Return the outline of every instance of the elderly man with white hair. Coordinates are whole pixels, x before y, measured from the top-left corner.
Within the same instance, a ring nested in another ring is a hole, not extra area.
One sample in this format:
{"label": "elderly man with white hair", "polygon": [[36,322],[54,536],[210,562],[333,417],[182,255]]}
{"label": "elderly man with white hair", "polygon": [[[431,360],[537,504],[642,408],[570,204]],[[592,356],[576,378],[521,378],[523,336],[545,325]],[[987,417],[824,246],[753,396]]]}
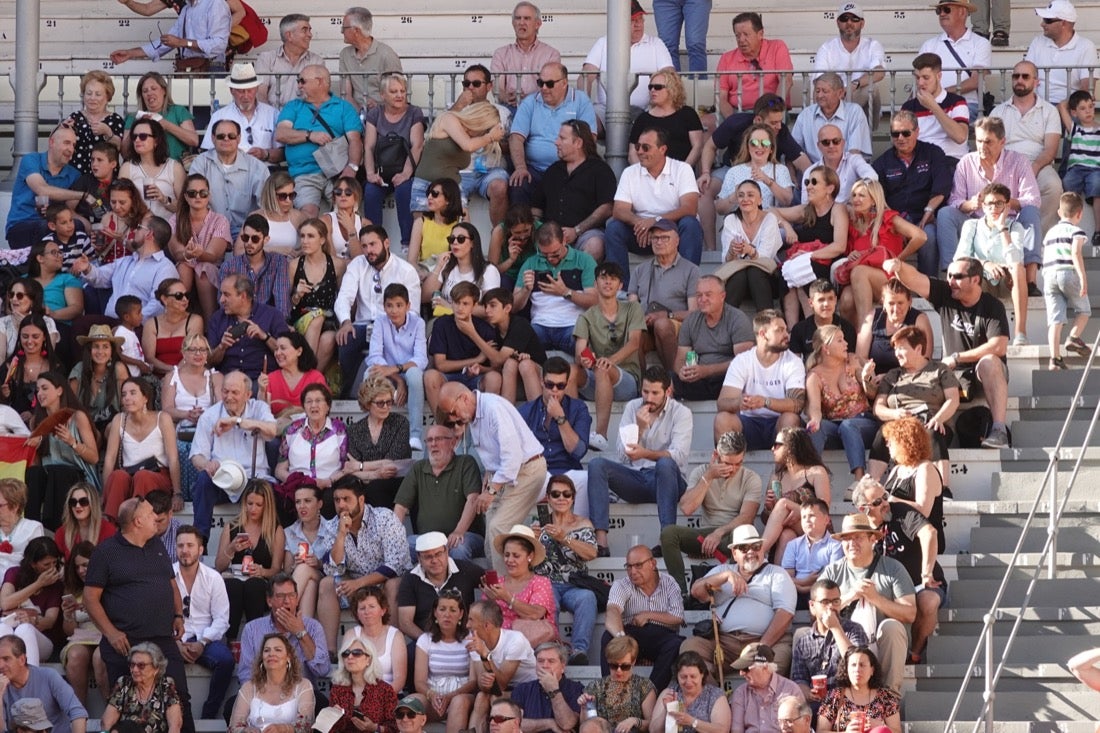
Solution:
{"label": "elderly man with white hair", "polygon": [[778,733],[782,730],[786,733],[786,728],[779,721],[776,699],[789,696],[801,701],[805,699],[797,684],[778,673],[774,651],[767,645],[758,642],[747,645],[740,655],[732,664],[732,668],[739,671],[746,683],[733,691],[730,696],[731,720],[731,733]]}

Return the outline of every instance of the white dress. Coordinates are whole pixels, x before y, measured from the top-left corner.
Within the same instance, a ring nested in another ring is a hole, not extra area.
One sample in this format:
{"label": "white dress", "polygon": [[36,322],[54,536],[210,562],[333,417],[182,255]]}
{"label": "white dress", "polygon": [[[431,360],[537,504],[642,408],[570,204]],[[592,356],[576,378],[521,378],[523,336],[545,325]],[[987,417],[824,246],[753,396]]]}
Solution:
{"label": "white dress", "polygon": [[[124,169],[129,173],[128,177],[135,185],[139,193],[143,195],[145,185],[149,184],[156,185],[162,194],[169,199],[175,199],[176,195],[174,184],[177,169],[181,164],[170,157],[158,171],[146,171],[141,164],[125,164]],[[170,219],[175,215],[165,207],[159,199],[145,201],[153,214],[166,220]]]}
{"label": "white dress", "polygon": [[268,219],[270,241],[264,246],[265,252],[282,254],[292,258],[298,250],[298,233],[292,221],[278,222]]}

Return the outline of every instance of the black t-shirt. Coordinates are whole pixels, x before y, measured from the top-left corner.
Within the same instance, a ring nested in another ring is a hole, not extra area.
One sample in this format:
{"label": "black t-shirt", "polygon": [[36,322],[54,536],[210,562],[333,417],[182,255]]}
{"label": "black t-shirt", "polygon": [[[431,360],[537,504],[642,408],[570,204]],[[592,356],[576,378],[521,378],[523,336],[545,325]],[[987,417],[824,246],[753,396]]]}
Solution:
{"label": "black t-shirt", "polygon": [[1006,311],[1002,301],[985,292],[973,306],[967,307],[951,296],[950,287],[945,281],[935,278],[929,278],[929,293],[927,299],[936,310],[941,319],[944,340],[943,351],[945,355],[967,351],[986,343],[994,337],[1010,335]]}
{"label": "black t-shirt", "polygon": [[[415,573],[409,571],[402,579],[399,587],[397,600],[399,607],[414,607],[414,624],[421,629],[429,629],[432,607],[438,595],[437,589]],[[458,566],[458,572],[452,573],[440,590],[457,589],[461,593],[467,608],[475,601],[474,595],[484,573],[485,569],[475,563],[463,560],[451,560]]]}
{"label": "black t-shirt", "polygon": [[[436,319],[428,345],[428,355],[443,354],[448,360],[461,360],[474,358],[481,353],[477,345],[458,329],[453,315],[445,315]],[[488,342],[495,342],[497,337],[496,331],[487,322],[480,318],[474,317],[473,321],[476,331],[481,338]]]}
{"label": "black t-shirt", "polygon": [[564,227],[572,227],[586,218],[600,205],[613,203],[617,182],[614,172],[606,162],[598,158],[588,158],[569,173],[564,161],[557,161],[549,167],[534,191],[531,204],[533,208],[543,211],[542,221],[554,221]]}
{"label": "black t-shirt", "polygon": [[[892,518],[886,523],[884,537],[879,543],[879,550],[887,557],[895,559],[903,566],[915,585],[921,585],[922,565],[922,550],[917,534],[925,525],[930,525],[929,521],[915,509],[903,504],[891,503]],[[933,569],[933,576],[935,580],[946,586],[946,579],[941,566],[937,561]]]}
{"label": "black t-shirt", "polygon": [[630,132],[629,142],[633,144],[637,142],[643,130],[654,128],[665,130],[668,136],[667,157],[682,161],[686,160],[691,151],[691,144],[689,133],[696,131],[703,131],[703,126],[696,111],[688,106],[684,106],[671,115],[663,117],[655,117],[647,111],[642,113],[635,119]]}
{"label": "black t-shirt", "polygon": [[527,353],[533,361],[541,365],[547,360],[544,346],[534,331],[529,321],[521,316],[510,316],[508,333],[503,336],[497,331],[497,340],[501,349],[506,347],[511,348],[517,353]]}
{"label": "black t-shirt", "polygon": [[[796,324],[791,330],[789,350],[804,359],[810,355],[813,349],[812,344],[814,333],[818,330],[812,315]],[[840,327],[847,344],[847,350],[850,354],[855,352],[856,340],[855,328],[846,320],[834,313],[831,325]]]}
{"label": "black t-shirt", "polygon": [[[755,115],[751,112],[738,112],[730,116],[717,127],[712,136],[713,143],[720,149],[725,147],[725,152],[721,158],[721,165],[731,165],[732,161],[739,154],[744,133],[753,123]],[[805,152],[794,139],[785,123],[781,127],[777,140],[777,154],[782,162],[791,163]]]}
{"label": "black t-shirt", "polygon": [[100,542],[90,559],[85,584],[103,589],[101,601],[107,616],[115,627],[127,634],[131,640],[171,636],[175,610],[173,585],[174,573],[164,545],[159,537],[152,538],[142,547],[134,546],[120,533]]}

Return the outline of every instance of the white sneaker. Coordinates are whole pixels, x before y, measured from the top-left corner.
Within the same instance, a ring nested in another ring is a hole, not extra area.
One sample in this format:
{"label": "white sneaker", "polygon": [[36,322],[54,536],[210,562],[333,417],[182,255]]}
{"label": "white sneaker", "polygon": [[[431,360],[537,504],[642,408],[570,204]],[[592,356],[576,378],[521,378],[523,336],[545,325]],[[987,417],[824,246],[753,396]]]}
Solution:
{"label": "white sneaker", "polygon": [[609,446],[607,438],[600,434],[592,430],[589,437],[589,449],[596,451],[603,451],[607,450]]}
{"label": "white sneaker", "polygon": [[410,437],[409,444],[412,451],[424,451],[424,445],[422,441],[419,437]]}

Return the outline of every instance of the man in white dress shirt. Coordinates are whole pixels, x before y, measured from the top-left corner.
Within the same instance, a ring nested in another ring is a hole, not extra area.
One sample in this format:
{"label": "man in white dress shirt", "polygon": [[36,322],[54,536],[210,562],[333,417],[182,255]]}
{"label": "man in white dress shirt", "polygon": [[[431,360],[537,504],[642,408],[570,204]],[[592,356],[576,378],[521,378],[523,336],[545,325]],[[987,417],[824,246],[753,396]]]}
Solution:
{"label": "man in white dress shirt", "polygon": [[230,119],[238,123],[243,133],[237,142],[240,150],[266,163],[275,164],[284,161],[283,145],[275,141],[274,134],[279,110],[265,102],[259,101],[257,90],[261,83],[252,63],[234,63],[230,78],[227,83],[233,102],[213,112],[200,146],[204,151],[214,148],[212,133],[216,123],[223,119]]}

